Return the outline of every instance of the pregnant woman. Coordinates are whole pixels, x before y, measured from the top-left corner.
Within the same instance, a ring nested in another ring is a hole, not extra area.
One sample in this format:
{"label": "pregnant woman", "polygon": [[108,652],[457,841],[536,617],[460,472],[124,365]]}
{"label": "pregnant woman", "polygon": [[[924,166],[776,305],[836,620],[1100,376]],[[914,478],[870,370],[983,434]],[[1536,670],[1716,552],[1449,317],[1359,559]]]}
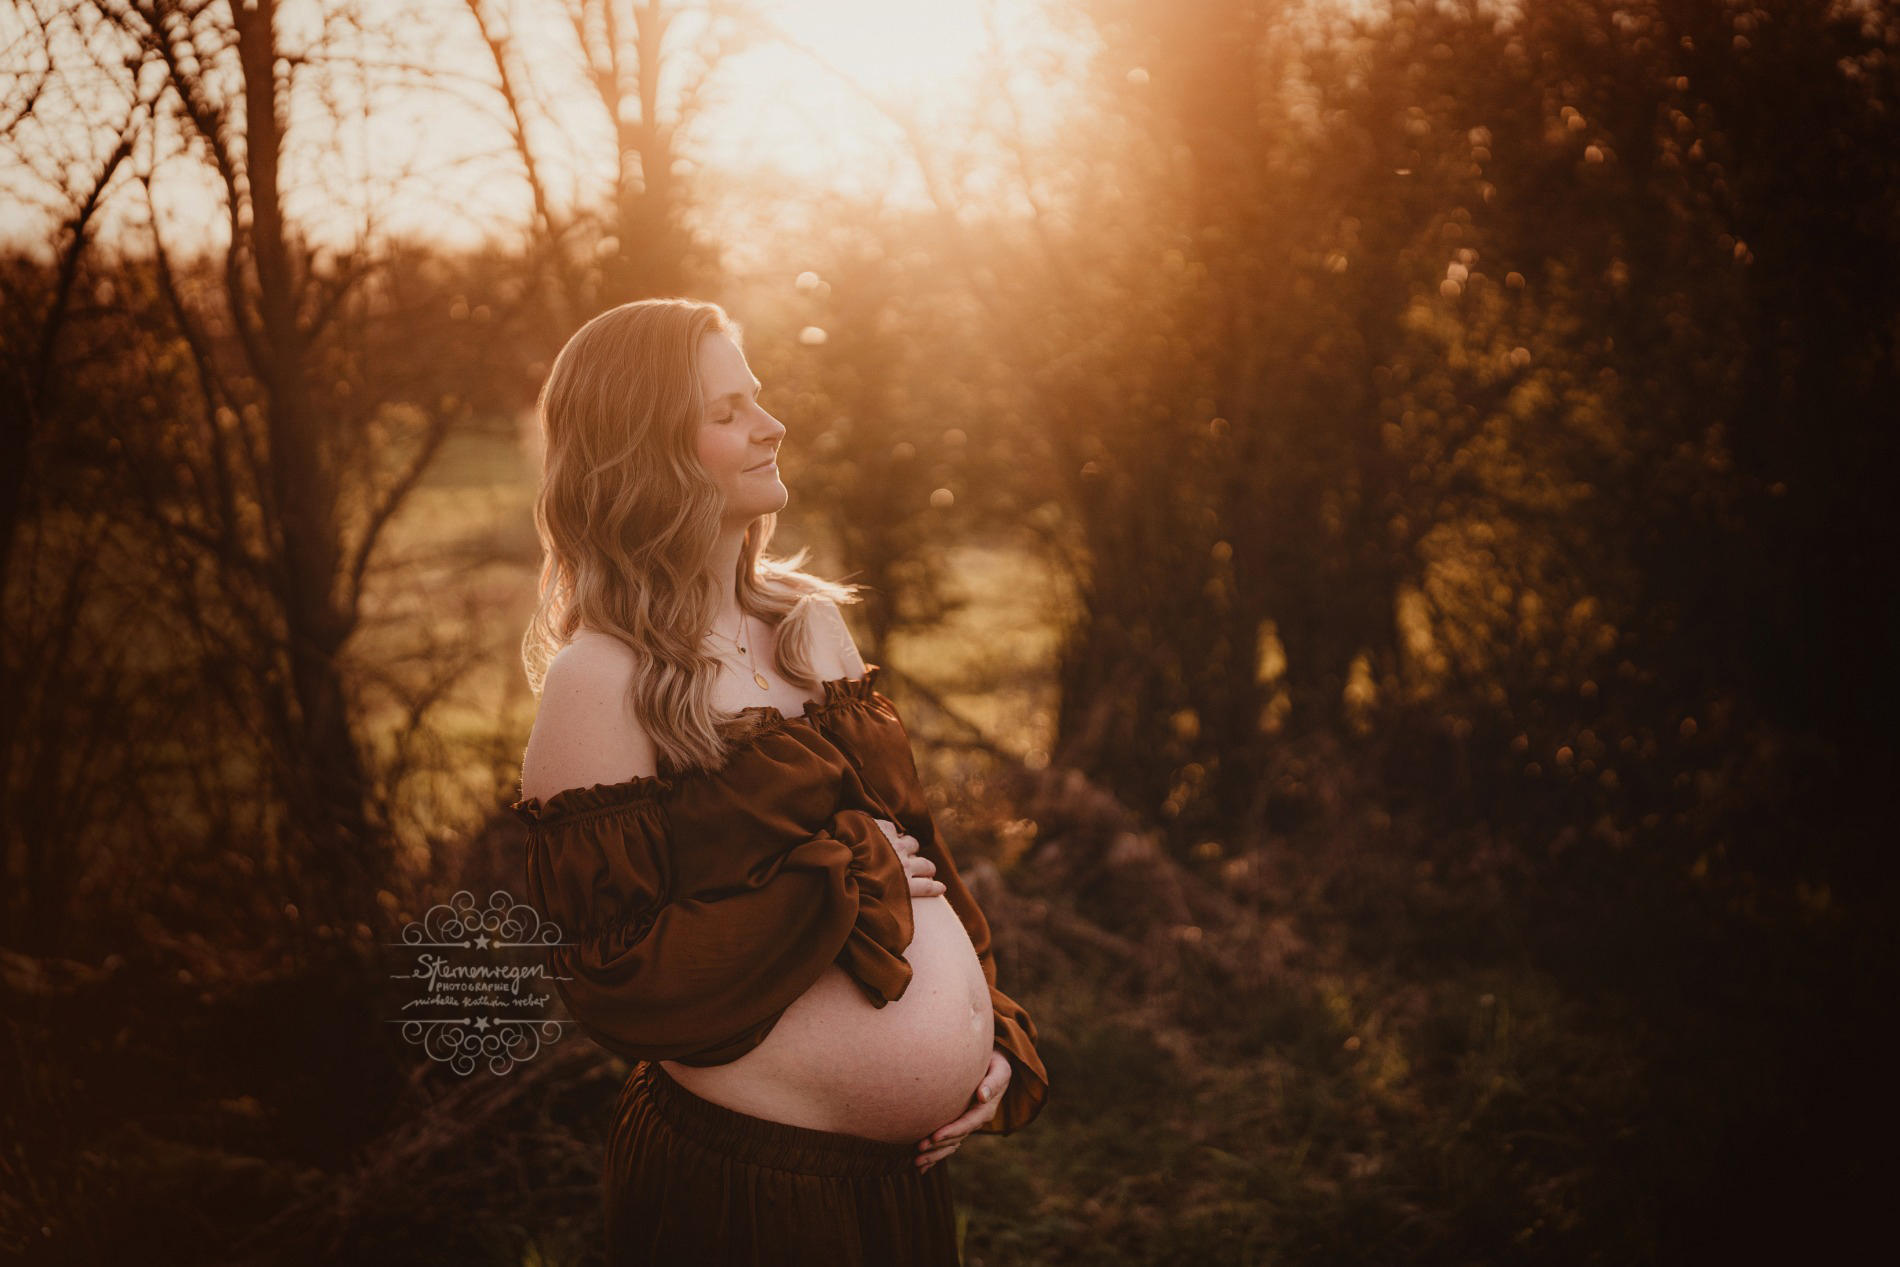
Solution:
{"label": "pregnant woman", "polygon": [[854,593],[764,552],[788,495],[776,462],[787,429],[760,406],[736,325],[714,304],[667,298],[623,305],[589,321],[560,352],[539,401],[547,458],[535,516],[545,551],[540,600],[523,651],[540,702],[514,810],[528,828],[527,898],[563,932],[549,959],[559,993],[582,1032],[635,1065],[615,1111],[603,1180],[609,1263],[957,1264],[948,1157],[971,1132],[1009,1134],[1033,1121],[1049,1094],[1033,1021],[997,984],[988,926],[934,826],[903,723],[854,645],[838,605]]}

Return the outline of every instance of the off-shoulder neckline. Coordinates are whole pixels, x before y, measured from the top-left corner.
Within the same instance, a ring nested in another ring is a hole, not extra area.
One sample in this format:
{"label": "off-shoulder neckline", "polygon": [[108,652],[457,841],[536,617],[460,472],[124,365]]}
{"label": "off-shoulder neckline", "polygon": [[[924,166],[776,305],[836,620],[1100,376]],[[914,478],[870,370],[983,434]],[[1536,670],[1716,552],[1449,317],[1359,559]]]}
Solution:
{"label": "off-shoulder neckline", "polygon": [[[526,796],[511,804],[510,810],[530,825],[543,825],[635,803],[656,801],[678,785],[716,772],[697,768],[666,775],[637,775],[621,781],[558,790],[544,800]],[[818,718],[851,702],[870,702],[881,666],[867,661],[865,674],[857,678],[845,677],[820,681],[823,699],[807,701],[802,712],[788,716],[774,705],[747,706],[718,726],[735,741],[727,759],[756,744],[763,737],[793,722],[815,723]]]}

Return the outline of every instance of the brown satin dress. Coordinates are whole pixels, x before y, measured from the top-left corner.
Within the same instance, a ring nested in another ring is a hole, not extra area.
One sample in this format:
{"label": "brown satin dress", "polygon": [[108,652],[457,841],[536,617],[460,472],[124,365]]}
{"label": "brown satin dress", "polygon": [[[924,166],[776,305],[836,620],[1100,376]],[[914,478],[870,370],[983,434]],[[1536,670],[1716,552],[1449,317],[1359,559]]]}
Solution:
{"label": "brown satin dress", "polygon": [[1011,1080],[985,1133],[1009,1134],[1031,1123],[1048,1097],[1047,1078],[1030,1015],[997,987],[988,925],[935,829],[905,729],[891,701],[873,687],[880,666],[868,665],[864,677],[823,682],[824,698],[789,719],[770,707],[748,709],[735,722],[733,750],[723,768],[648,776],[517,801],[512,808],[528,828],[527,899],[563,932],[548,958],[557,990],[580,1031],[635,1065],[618,1103],[603,1180],[609,1264],[955,1264],[959,1261],[947,1158],[919,1174],[915,1140],[883,1139],[753,1116],[693,1094],[659,1062],[704,1068],[735,1062],[765,1042],[782,1016],[835,965],[881,1010],[911,986],[912,899],[902,861],[874,820],[887,819],[918,840],[977,956],[993,1019],[994,1045],[1011,1063]]}

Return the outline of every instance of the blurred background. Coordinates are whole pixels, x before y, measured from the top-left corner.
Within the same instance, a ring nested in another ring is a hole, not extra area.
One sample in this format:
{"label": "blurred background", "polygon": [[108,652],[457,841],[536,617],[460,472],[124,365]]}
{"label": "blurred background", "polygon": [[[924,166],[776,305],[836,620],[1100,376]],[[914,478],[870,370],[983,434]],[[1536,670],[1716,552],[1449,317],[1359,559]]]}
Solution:
{"label": "blurred background", "polygon": [[503,1075],[457,1075],[395,1034],[384,942],[453,890],[521,889],[523,836],[508,807],[534,708],[518,655],[537,576],[534,395],[565,338],[611,304],[677,293],[725,303],[787,435],[779,546],[867,589],[849,618],[913,734],[942,827],[993,922],[1003,984],[1037,1019],[1054,1092],[1030,1131],[968,1142],[954,1164],[966,1263],[1674,1263],[1823,1260],[1872,1229],[1892,1177],[1893,1080],[1878,1067],[1900,974],[1888,781],[1895,769],[1893,478],[1900,364],[1900,16],[1891,0],[1522,0],[1518,3],[1136,0],[19,0],[0,15],[0,666],[4,879],[0,900],[0,1257],[28,1262],[598,1264],[600,1149],[625,1068],[575,1034]]}

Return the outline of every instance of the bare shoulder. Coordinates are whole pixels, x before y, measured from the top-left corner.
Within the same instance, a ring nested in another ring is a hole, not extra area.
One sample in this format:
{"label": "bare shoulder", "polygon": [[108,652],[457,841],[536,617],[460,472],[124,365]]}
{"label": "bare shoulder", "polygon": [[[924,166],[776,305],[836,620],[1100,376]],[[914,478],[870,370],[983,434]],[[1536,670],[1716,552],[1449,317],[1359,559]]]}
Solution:
{"label": "bare shoulder", "polygon": [[560,650],[549,664],[537,714],[523,760],[522,795],[544,801],[562,790],[623,782],[657,773],[656,753],[651,741],[635,719],[626,697],[632,670],[628,649],[608,636],[582,635]]}
{"label": "bare shoulder", "polygon": [[830,598],[817,596],[812,599],[814,669],[821,678],[861,678],[867,669],[840,606]]}

